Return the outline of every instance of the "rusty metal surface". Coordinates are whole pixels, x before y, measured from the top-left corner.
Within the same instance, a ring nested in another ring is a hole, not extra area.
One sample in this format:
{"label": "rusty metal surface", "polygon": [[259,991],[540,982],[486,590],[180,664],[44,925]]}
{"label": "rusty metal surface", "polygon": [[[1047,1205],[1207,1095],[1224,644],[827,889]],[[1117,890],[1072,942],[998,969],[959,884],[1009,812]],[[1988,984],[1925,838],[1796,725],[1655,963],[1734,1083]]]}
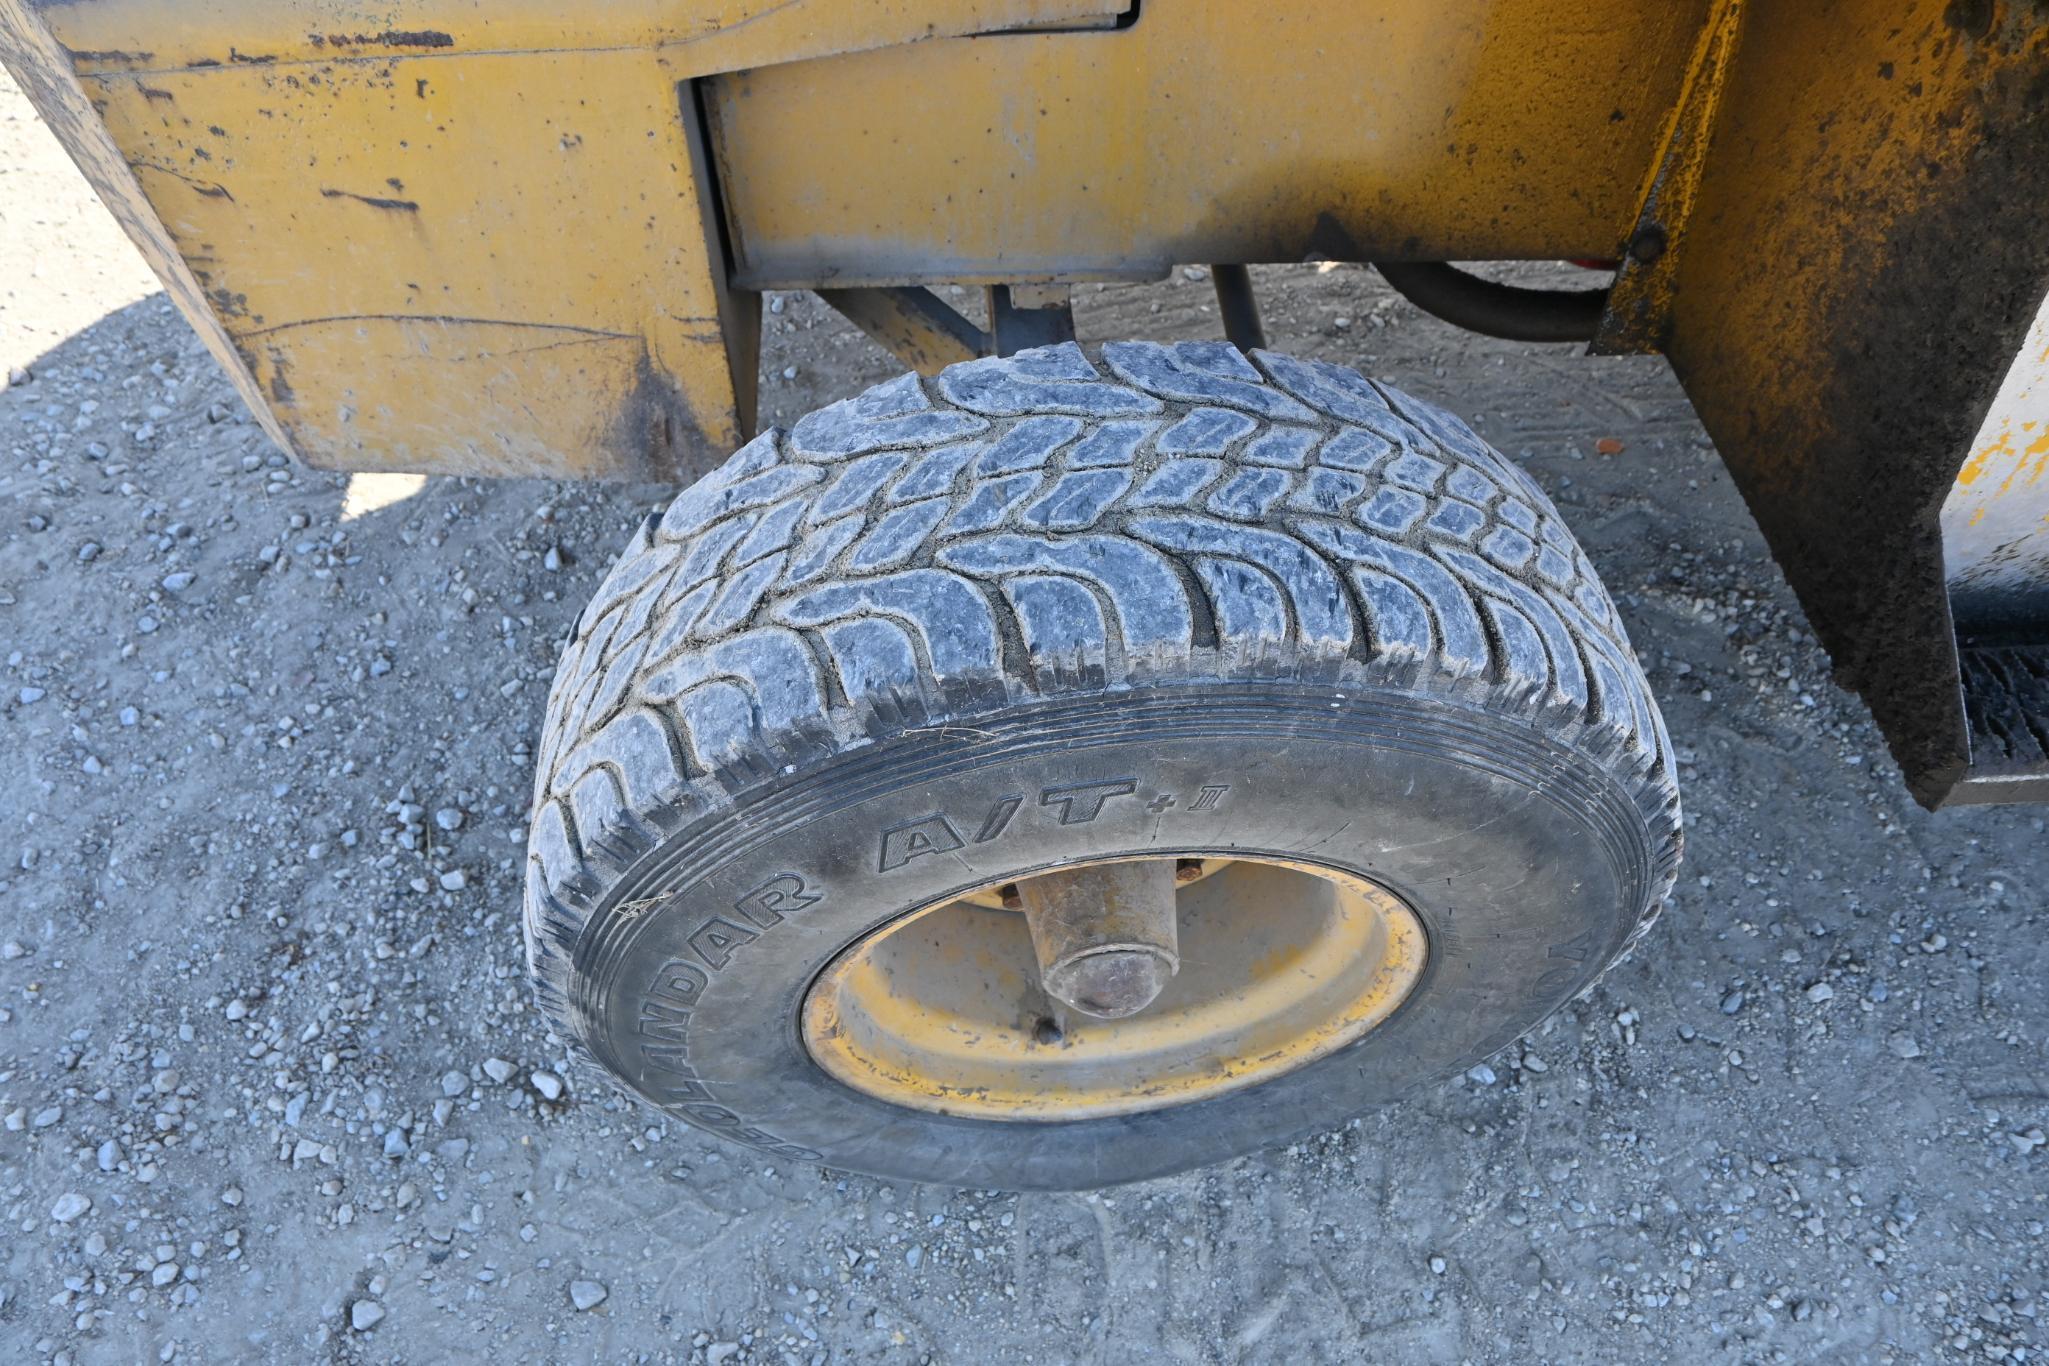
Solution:
{"label": "rusty metal surface", "polygon": [[1740,40],[1747,0],[1715,0],[1688,62],[1685,81],[1661,141],[1662,147],[1644,189],[1636,222],[1627,235],[1605,311],[1589,351],[1593,354],[1655,353],[1664,350],[1679,265],[1728,78]]}
{"label": "rusty metal surface", "polygon": [[1864,694],[1920,801],[1938,804],[1969,771],[1971,760],[1937,519],[1968,447],[2049,283],[2049,235],[2040,231],[2040,205],[2049,199],[2049,32],[2033,8],[1926,0],[1910,6],[1753,6],[1729,73],[1674,280],[1666,351],[1845,681]]}

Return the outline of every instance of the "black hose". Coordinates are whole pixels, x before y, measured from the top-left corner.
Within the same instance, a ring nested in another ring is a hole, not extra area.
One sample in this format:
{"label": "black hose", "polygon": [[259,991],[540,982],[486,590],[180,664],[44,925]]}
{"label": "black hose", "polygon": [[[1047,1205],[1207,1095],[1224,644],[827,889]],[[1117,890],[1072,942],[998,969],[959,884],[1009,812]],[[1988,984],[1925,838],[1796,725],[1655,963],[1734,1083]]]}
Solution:
{"label": "black hose", "polygon": [[1532,289],[1500,283],[1462,271],[1444,262],[1378,262],[1373,263],[1389,284],[1409,302],[1443,320],[1481,334],[1509,340],[1537,342],[1589,341],[1594,337],[1608,297],[1608,289],[1574,290]]}

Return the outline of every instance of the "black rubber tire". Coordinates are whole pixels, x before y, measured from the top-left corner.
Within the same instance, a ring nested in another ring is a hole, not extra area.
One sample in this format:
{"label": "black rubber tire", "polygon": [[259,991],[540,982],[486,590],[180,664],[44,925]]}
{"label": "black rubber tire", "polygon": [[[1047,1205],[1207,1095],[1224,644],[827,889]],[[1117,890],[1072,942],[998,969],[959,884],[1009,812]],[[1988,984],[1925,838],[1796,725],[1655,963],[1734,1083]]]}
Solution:
{"label": "black rubber tire", "polygon": [[[541,1006],[629,1091],[703,1129],[784,1157],[895,1177],[982,1187],[1075,1188],[1155,1176],[1289,1140],[1479,1062],[1591,984],[1649,925],[1673,881],[1681,845],[1678,795],[1663,725],[1609,598],[1541,490],[1451,415],[1335,366],[1209,344],[1105,346],[1103,375],[1074,344],[957,365],[928,383],[907,375],[757,439],[642,528],[581,619],[555,681],[540,749],[525,918]],[[1218,850],[1302,859],[1368,876],[1410,901],[1431,938],[1425,977],[1394,1016],[1347,1048],[1259,1086],[1167,1110],[1055,1124],[959,1119],[888,1105],[832,1080],[804,1051],[797,1007],[821,967],[874,926],[961,890],[1083,858]]]}

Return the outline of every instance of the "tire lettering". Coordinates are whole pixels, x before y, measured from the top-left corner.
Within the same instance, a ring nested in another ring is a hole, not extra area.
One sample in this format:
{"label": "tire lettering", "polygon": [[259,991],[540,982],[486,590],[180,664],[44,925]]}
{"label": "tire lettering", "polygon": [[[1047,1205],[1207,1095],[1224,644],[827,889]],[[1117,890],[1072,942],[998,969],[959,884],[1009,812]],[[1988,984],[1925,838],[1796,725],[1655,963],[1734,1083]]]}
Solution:
{"label": "tire lettering", "polygon": [[[725,1138],[775,1156],[797,1161],[820,1161],[822,1155],[743,1122],[741,1117],[719,1103],[689,1063],[688,1033],[700,999],[714,973],[730,962],[734,950],[760,936],[753,930],[725,917],[712,917],[691,934],[688,942],[704,965],[673,958],[661,965],[639,1006],[635,1046],[641,1065],[637,1086],[652,1101]],[[796,873],[777,874],[740,899],[736,907],[763,929],[780,921],[783,913],[817,904],[825,894],[811,891]]]}
{"label": "tire lettering", "polygon": [[735,909],[757,927],[765,929],[779,922],[784,915],[812,906],[823,898],[818,894],[809,892],[802,878],[794,873],[784,872],[771,877],[735,902]]}
{"label": "tire lettering", "polygon": [[647,1088],[663,1104],[672,1106],[697,1102],[710,1102],[711,1092],[689,1069],[687,1063],[679,1059],[674,1064],[654,1063],[656,1067],[674,1073],[681,1079],[671,1082],[654,1083]]}
{"label": "tire lettering", "polygon": [[728,1109],[714,1104],[695,1104],[682,1106],[682,1112],[693,1121],[714,1128],[726,1128],[739,1125],[740,1121],[738,1116]]}
{"label": "tire lettering", "polygon": [[961,849],[965,842],[944,815],[936,812],[886,831],[883,836],[879,871],[888,872],[922,856]]}
{"label": "tire lettering", "polygon": [[1000,799],[993,805],[973,841],[978,844],[985,843],[1002,835],[1023,802],[1023,795],[1011,795]]}
{"label": "tire lettering", "polygon": [[[934,811],[883,831],[877,866],[879,872],[890,872],[929,854],[942,854],[998,840],[1010,831],[1027,798],[1015,793],[994,799],[976,825],[958,824],[946,812]],[[1038,794],[1038,806],[1050,809],[1059,826],[1075,826],[1095,822],[1111,799],[1139,794],[1138,779],[1127,777],[1045,788]],[[1232,788],[1228,783],[1203,784],[1186,810],[1194,813],[1217,810]],[[1154,792],[1146,809],[1158,815],[1177,806],[1175,794]],[[809,904],[802,897],[802,882],[793,874],[784,874],[799,904]],[[769,922],[755,914],[753,904],[744,902],[739,908],[764,929]],[[787,911],[793,906],[779,903],[767,909]],[[971,840],[962,837],[964,827],[975,830]]]}
{"label": "tire lettering", "polygon": [[680,1046],[686,1042],[692,1011],[673,1009],[652,1000],[643,1001],[636,1031],[646,1039]]}
{"label": "tire lettering", "polygon": [[1059,807],[1059,825],[1067,826],[1091,822],[1099,815],[1106,801],[1113,797],[1132,795],[1137,787],[1135,779],[1126,778],[1046,789],[1041,793],[1039,805]]}
{"label": "tire lettering", "polygon": [[705,922],[690,935],[688,942],[703,963],[714,972],[729,963],[734,948],[759,937],[756,932],[722,916],[715,916]]}
{"label": "tire lettering", "polygon": [[659,971],[655,982],[648,995],[672,1009],[686,1011],[693,1008],[709,981],[705,972],[694,964],[678,959],[671,959]]}
{"label": "tire lettering", "polygon": [[1596,931],[1590,928],[1568,941],[1549,947],[1547,957],[1566,959],[1576,963],[1584,962],[1592,950]]}

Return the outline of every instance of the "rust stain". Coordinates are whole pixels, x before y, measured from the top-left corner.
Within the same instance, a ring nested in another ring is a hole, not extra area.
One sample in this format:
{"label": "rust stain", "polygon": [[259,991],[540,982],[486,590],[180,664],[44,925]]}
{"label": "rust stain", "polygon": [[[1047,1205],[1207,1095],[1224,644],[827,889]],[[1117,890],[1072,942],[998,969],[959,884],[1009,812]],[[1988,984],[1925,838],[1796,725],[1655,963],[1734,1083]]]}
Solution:
{"label": "rust stain", "polygon": [[93,64],[110,63],[122,63],[136,65],[147,64],[154,59],[156,53],[145,51],[104,50],[81,50],[65,49],[73,61]]}
{"label": "rust stain", "polygon": [[217,312],[224,318],[242,318],[249,317],[246,294],[232,291],[223,286],[208,288],[205,295],[213,304]]}
{"label": "rust stain", "polygon": [[130,168],[135,172],[150,171],[166,175],[185,183],[196,193],[206,197],[223,199],[234,203],[234,196],[219,183],[194,177],[173,167],[146,161],[134,161],[129,163]]}
{"label": "rust stain", "polygon": [[289,378],[290,361],[282,350],[274,345],[266,348],[271,365],[271,374],[268,387],[272,400],[281,405],[290,405],[295,397]]}
{"label": "rust stain", "polygon": [[370,206],[382,209],[415,213],[419,212],[419,205],[414,201],[389,197],[367,196],[343,190],[324,187],[319,191],[323,197],[333,199],[342,198],[354,200]]}
{"label": "rust stain", "polygon": [[451,48],[455,45],[451,34],[435,30],[403,31],[388,30],[374,35],[358,34],[309,34],[309,39],[316,47],[329,46],[343,49],[368,47],[437,49]]}

